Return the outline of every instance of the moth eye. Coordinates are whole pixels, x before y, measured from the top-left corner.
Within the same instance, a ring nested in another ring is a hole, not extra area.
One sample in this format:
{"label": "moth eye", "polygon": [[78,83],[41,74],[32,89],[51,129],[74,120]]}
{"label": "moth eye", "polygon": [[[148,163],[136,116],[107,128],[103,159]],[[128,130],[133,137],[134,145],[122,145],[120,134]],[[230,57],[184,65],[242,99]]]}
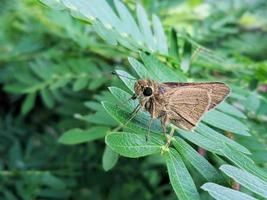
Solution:
{"label": "moth eye", "polygon": [[146,96],[151,96],[152,94],[152,89],[150,87],[146,87],[143,92],[143,95]]}

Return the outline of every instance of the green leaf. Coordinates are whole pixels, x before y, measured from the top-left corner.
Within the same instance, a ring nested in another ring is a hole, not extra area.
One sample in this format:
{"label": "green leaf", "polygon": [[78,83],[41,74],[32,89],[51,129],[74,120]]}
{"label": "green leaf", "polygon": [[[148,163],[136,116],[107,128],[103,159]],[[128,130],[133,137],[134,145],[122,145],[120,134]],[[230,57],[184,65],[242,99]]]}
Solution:
{"label": "green leaf", "polygon": [[30,93],[32,94],[28,94],[22,105],[21,112],[24,115],[31,111],[34,106],[36,97],[36,93]]}
{"label": "green leaf", "polygon": [[49,172],[44,172],[42,175],[42,181],[41,179],[42,184],[45,184],[43,185],[48,186],[55,189],[61,190],[66,188],[66,184],[60,179],[54,176]]}
{"label": "green leaf", "polygon": [[203,121],[215,127],[217,127],[223,130],[224,130],[237,134],[246,136],[250,136],[247,126],[238,120],[228,115],[216,110],[213,110],[204,115]]}
{"label": "green leaf", "polygon": [[44,80],[48,80],[52,78],[53,74],[53,71],[51,63],[48,63],[44,61],[39,59],[39,60],[35,61],[37,62],[30,63],[30,67],[33,72],[40,78]]}
{"label": "green leaf", "polygon": [[151,136],[147,142],[144,135],[139,135],[134,133],[122,132],[113,132],[109,134],[108,134],[105,139],[107,145],[114,151],[123,156],[132,158],[136,158],[146,156],[152,154],[160,153],[161,149],[161,144],[159,144],[157,140],[156,140],[152,137]]}
{"label": "green leaf", "polygon": [[191,163],[194,168],[207,180],[210,181],[217,181],[221,179],[221,178],[217,170],[202,156],[194,149],[188,144],[185,141],[178,137],[175,137],[175,140],[172,140],[172,143],[177,150],[181,155],[183,159],[185,159],[190,163]]}
{"label": "green leaf", "polygon": [[128,110],[133,110],[133,108],[137,106],[138,103],[137,102],[130,99],[131,97],[131,95],[119,88],[115,87],[109,87],[110,92],[111,92],[118,102],[120,102],[124,108],[128,108]]}
{"label": "green leaf", "polygon": [[257,166],[250,158],[229,146],[226,146],[222,151],[223,155],[233,162],[234,163],[239,167],[257,176],[262,178],[263,180],[267,181],[267,173]]}
{"label": "green leaf", "polygon": [[131,91],[133,92],[134,91],[134,87],[135,81],[136,83],[135,77],[132,76],[126,72],[122,70],[116,70],[116,72],[119,76],[119,77],[130,90]]}
{"label": "green leaf", "polygon": [[217,142],[218,143],[226,144],[234,148],[234,149],[246,154],[251,154],[251,152],[246,148],[235,141],[227,137],[222,134],[221,134],[203,123],[199,123],[196,129],[197,132],[204,136]]}
{"label": "green leaf", "polygon": [[184,72],[188,72],[189,69],[191,64],[192,47],[192,45],[190,41],[186,40],[184,42],[183,55],[181,59],[181,68]]}
{"label": "green leaf", "polygon": [[175,72],[168,66],[167,66],[163,63],[157,58],[153,55],[147,55],[144,53],[140,53],[141,58],[144,63],[147,70],[151,76],[149,76],[155,80],[155,81],[164,82],[170,82],[185,81],[186,79],[184,75],[180,72],[176,70],[176,72]]}
{"label": "green leaf", "polygon": [[220,110],[220,111],[231,115],[239,118],[246,119],[246,115],[239,110],[235,107],[225,102],[224,102],[220,104],[215,108],[219,110]]}
{"label": "green leaf", "polygon": [[267,198],[267,182],[264,181],[250,173],[246,171],[230,165],[222,165],[220,168],[223,172],[240,184],[253,192],[254,192],[262,196],[263,197]]}
{"label": "green leaf", "polygon": [[88,77],[82,77],[78,79],[74,82],[73,87],[73,91],[79,91],[83,89],[87,86],[88,82]]}
{"label": "green leaf", "polygon": [[115,166],[117,162],[119,157],[118,153],[114,152],[109,146],[106,146],[105,149],[102,159],[102,164],[103,168],[105,171],[109,171],[111,169]]}
{"label": "green leaf", "polygon": [[52,89],[52,90],[66,86],[71,80],[71,77],[65,77],[61,78],[56,81],[50,85],[50,89]]}
{"label": "green leaf", "polygon": [[156,15],[153,15],[152,18],[152,22],[154,34],[154,37],[158,46],[158,51],[162,54],[168,55],[168,51],[167,40],[161,23],[159,19]]}
{"label": "green leaf", "polygon": [[130,57],[129,56],[128,60],[131,65],[140,78],[146,79],[151,78],[156,78],[152,76],[151,76],[143,64],[134,58]]}
{"label": "green leaf", "polygon": [[41,89],[40,95],[41,93],[41,97],[44,103],[48,108],[52,108],[53,107],[55,103],[54,98],[52,95],[51,91],[46,88],[45,87],[42,91]]}
{"label": "green leaf", "polygon": [[184,200],[190,200],[194,199],[195,200],[200,199],[200,198],[195,185],[193,181],[191,176],[187,170],[185,165],[182,160],[180,156],[174,149],[170,148],[170,152],[165,152],[164,155],[166,162],[169,176],[171,183],[172,186],[178,198]]}
{"label": "green leaf", "polygon": [[169,48],[169,52],[170,56],[172,56],[177,62],[179,59],[179,49],[178,44],[177,33],[175,29],[173,28],[172,27],[169,33],[169,43],[170,41]]}
{"label": "green leaf", "polygon": [[106,127],[94,127],[87,130],[82,130],[77,128],[69,130],[66,132],[59,138],[59,142],[63,144],[73,145],[74,144],[79,144],[85,142],[89,142],[95,140],[96,140],[105,136],[108,130],[108,128]]}
{"label": "green leaf", "polygon": [[214,183],[205,183],[201,188],[206,191],[210,193],[209,194],[217,200],[256,200],[256,199],[248,195],[238,191],[228,188],[224,187]]}
{"label": "green leaf", "polygon": [[64,7],[60,2],[60,0],[40,0],[42,3],[56,10],[60,10],[64,9]]}
{"label": "green leaf", "polygon": [[149,20],[148,21],[148,17],[143,7],[138,3],[136,7],[137,16],[138,22],[141,32],[144,36],[146,43],[147,46],[149,50],[153,52],[156,51],[156,46],[152,32]]}
{"label": "green leaf", "polygon": [[94,90],[98,88],[104,84],[107,80],[105,77],[99,77],[101,78],[96,78],[92,80],[89,84],[89,88],[90,90]]}
{"label": "green leaf", "polygon": [[126,7],[122,2],[118,0],[114,0],[115,5],[121,20],[121,26],[123,26],[123,30],[134,38],[137,44],[143,44],[144,42],[143,36],[142,35],[137,25],[137,24],[132,15]]}
{"label": "green leaf", "polygon": [[196,132],[192,132],[186,131],[179,129],[178,132],[181,136],[193,143],[207,150],[217,154],[222,155],[221,150],[223,147],[223,145],[222,144],[217,142]]}
{"label": "green leaf", "polygon": [[259,107],[260,103],[260,101],[258,97],[257,93],[251,93],[247,98],[245,102],[244,101],[245,107],[248,111],[255,112],[256,112]]}
{"label": "green leaf", "polygon": [[94,20],[92,24],[95,30],[102,39],[105,40],[108,44],[113,45],[117,45],[117,42],[116,37],[113,31],[108,30],[107,28],[103,26],[104,25],[97,20]]}

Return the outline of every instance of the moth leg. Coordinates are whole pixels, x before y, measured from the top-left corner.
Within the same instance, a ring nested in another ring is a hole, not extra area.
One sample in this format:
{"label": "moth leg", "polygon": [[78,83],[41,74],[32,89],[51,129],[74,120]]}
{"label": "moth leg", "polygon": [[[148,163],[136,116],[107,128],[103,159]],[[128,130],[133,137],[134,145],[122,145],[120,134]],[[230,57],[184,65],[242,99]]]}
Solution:
{"label": "moth leg", "polygon": [[135,108],[130,114],[131,117],[138,109],[139,109],[140,105],[139,103]]}
{"label": "moth leg", "polygon": [[138,113],[141,108],[142,108],[140,104],[138,104],[134,110],[130,113],[130,116],[126,122],[126,123],[120,125],[113,130],[113,131],[117,131],[121,129],[127,125]]}
{"label": "moth leg", "polygon": [[162,115],[161,122],[161,124],[164,135],[167,141],[168,144],[168,139],[169,141],[168,137],[169,139],[166,128],[169,122],[169,119],[166,113],[163,117]]}
{"label": "moth leg", "polygon": [[171,142],[172,136],[173,138],[174,130],[175,130],[174,127],[172,127],[170,132],[168,136],[166,145],[168,148]]}
{"label": "moth leg", "polygon": [[138,105],[137,106],[133,111],[132,111],[130,115],[131,115],[129,119],[128,120],[124,125],[125,126],[137,115],[141,108],[142,108],[140,104]]}
{"label": "moth leg", "polygon": [[146,141],[147,143],[150,133],[151,127],[153,122],[153,118],[150,118],[150,120],[148,126],[148,131],[145,137],[146,137]]}

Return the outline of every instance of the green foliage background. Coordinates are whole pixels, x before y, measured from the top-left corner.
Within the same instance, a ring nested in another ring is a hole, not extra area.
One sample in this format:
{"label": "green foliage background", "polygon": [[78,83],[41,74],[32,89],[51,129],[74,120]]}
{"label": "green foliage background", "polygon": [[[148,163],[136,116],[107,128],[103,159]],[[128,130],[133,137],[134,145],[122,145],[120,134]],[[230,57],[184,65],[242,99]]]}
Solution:
{"label": "green foliage background", "polygon": [[[267,199],[267,192],[267,42],[266,0],[245,1],[241,0],[232,1],[172,0],[164,1],[156,0],[126,1],[113,0],[53,0],[23,0],[3,0],[0,4],[0,133],[0,199],[14,200],[43,199],[178,199]],[[153,123],[151,136],[148,142],[144,142],[149,115],[143,112],[120,131],[117,126],[125,123],[137,102],[125,102],[133,92],[134,79],[150,78],[160,82],[171,81],[223,81],[231,87],[232,92],[227,101],[205,115],[195,132],[191,133],[178,129],[172,142],[172,146],[162,154],[162,149],[165,142],[158,120]],[[112,76],[110,72],[115,71],[130,78]],[[205,156],[198,154],[205,148]],[[240,191],[234,190],[240,183]]]}

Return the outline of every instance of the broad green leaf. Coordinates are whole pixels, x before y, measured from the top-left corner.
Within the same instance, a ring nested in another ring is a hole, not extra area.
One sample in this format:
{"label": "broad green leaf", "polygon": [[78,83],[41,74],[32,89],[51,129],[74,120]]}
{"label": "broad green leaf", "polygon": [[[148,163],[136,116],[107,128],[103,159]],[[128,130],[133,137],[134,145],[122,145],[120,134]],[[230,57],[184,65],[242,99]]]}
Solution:
{"label": "broad green leaf", "polygon": [[48,108],[52,108],[53,107],[55,103],[54,98],[52,95],[51,91],[46,88],[45,87],[42,91],[41,89],[41,94],[40,92],[42,100],[44,103]]}
{"label": "broad green leaf", "polygon": [[25,115],[26,114],[30,111],[31,111],[34,106],[36,97],[36,93],[30,93],[32,94],[28,94],[22,105],[21,112],[21,113]]}
{"label": "broad green leaf", "polygon": [[197,132],[204,136],[217,142],[218,143],[226,144],[243,153],[247,154],[251,154],[251,153],[248,149],[231,139],[216,131],[203,123],[199,123],[196,129]]}
{"label": "broad green leaf", "polygon": [[220,104],[215,108],[219,110],[220,110],[220,111],[231,115],[239,118],[246,119],[246,115],[239,110],[235,107],[232,105],[225,102],[224,102]]}
{"label": "broad green leaf", "polygon": [[73,91],[79,91],[83,89],[87,86],[88,82],[88,77],[83,77],[79,78],[74,82],[73,87]]}
{"label": "broad green leaf", "polygon": [[217,127],[223,130],[231,132],[237,134],[246,136],[250,136],[247,126],[238,120],[228,115],[223,113],[216,110],[213,110],[204,115],[203,121],[215,127]]}
{"label": "broad green leaf", "polygon": [[119,157],[118,153],[114,152],[109,146],[106,146],[105,149],[102,159],[102,164],[103,168],[105,171],[109,171],[111,169],[115,166],[117,162]]}
{"label": "broad green leaf", "polygon": [[107,145],[114,151],[123,156],[133,158],[141,157],[146,156],[152,154],[160,153],[161,149],[161,144],[159,144],[152,136],[147,142],[146,140],[144,136],[145,135],[139,135],[134,133],[122,132],[114,132],[107,134],[105,140]]}
{"label": "broad green leaf", "polygon": [[230,165],[222,165],[220,168],[223,172],[240,184],[253,192],[254,192],[260,195],[265,198],[267,198],[267,182],[264,181],[250,173],[246,171]]}
{"label": "broad green leaf", "polygon": [[178,198],[184,200],[190,200],[194,199],[195,200],[200,199],[198,192],[194,183],[191,176],[188,171],[180,156],[174,149],[173,150],[171,147],[169,151],[164,153],[164,155],[166,162],[169,176],[171,184]]}
{"label": "broad green leaf", "polygon": [[205,183],[201,188],[206,191],[210,193],[209,194],[217,200],[256,200],[256,199],[244,193],[228,188],[224,187],[214,183]]}
{"label": "broad green leaf", "polygon": [[105,136],[108,130],[108,128],[106,127],[94,127],[87,130],[82,130],[77,128],[66,131],[59,139],[59,142],[65,144],[71,145],[76,144],[80,144],[80,143],[92,141],[97,139],[102,138]]}
{"label": "broad green leaf", "polygon": [[181,155],[183,159],[185,159],[190,163],[191,163],[194,168],[207,180],[210,181],[216,181],[220,179],[221,178],[217,170],[202,156],[194,149],[182,139],[178,137],[175,137],[175,140],[172,140],[172,143],[177,150]]}
{"label": "broad green leaf", "polygon": [[152,22],[154,34],[154,37],[156,41],[158,51],[162,54],[168,55],[168,51],[167,40],[164,31],[164,30],[161,23],[159,19],[156,15],[153,15],[152,18]]}

